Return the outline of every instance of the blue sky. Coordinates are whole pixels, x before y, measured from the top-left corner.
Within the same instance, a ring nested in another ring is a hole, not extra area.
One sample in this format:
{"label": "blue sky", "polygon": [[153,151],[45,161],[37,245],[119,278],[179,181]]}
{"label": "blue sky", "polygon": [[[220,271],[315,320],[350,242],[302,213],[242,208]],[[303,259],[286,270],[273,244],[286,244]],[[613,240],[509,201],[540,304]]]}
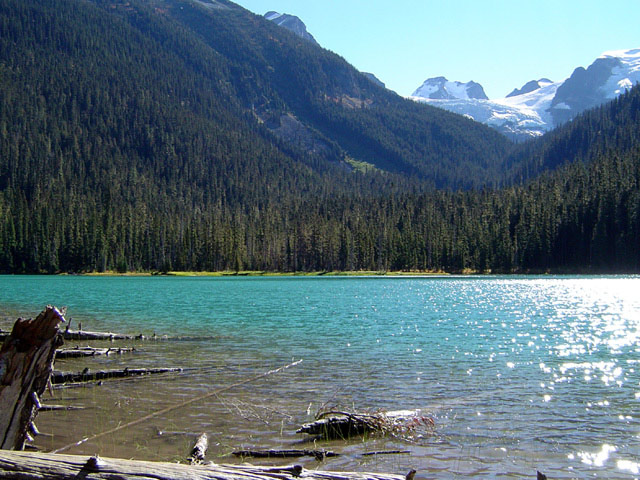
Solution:
{"label": "blue sky", "polygon": [[296,15],[304,21],[308,29],[322,46],[340,55],[360,70],[372,72],[400,95],[409,95],[429,77],[445,76],[450,80],[481,82],[489,98],[500,98],[530,80],[545,77],[558,81],[567,78],[577,66],[588,67],[603,51],[640,48],[640,0],[618,0],[611,2],[604,0],[451,0],[447,1],[419,0],[235,0],[238,4],[261,15],[270,10]]}

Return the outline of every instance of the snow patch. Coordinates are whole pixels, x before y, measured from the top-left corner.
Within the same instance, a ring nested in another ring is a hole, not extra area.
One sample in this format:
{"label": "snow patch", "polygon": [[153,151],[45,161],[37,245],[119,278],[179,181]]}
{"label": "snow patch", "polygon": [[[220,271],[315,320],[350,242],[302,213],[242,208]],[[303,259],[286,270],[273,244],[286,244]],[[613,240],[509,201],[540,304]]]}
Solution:
{"label": "snow patch", "polygon": [[282,16],[282,14],[274,11],[270,11],[265,14],[265,18],[268,20],[272,21]]}
{"label": "snow patch", "polygon": [[[552,106],[558,90],[567,81],[553,82],[544,77],[537,81],[539,88],[529,92],[498,99],[482,99],[469,97],[469,86],[473,85],[481,88],[478,84],[449,81],[444,76],[427,79],[409,98],[460,114],[491,126],[513,138],[520,140],[541,135],[557,126],[556,121],[560,112],[568,112],[560,115],[560,119],[571,118],[582,111],[559,98],[557,105]],[[640,82],[640,48],[605,52],[598,58],[613,58],[617,59],[609,77],[599,90],[597,96],[602,102],[615,98]],[[593,106],[599,104],[597,99]]]}

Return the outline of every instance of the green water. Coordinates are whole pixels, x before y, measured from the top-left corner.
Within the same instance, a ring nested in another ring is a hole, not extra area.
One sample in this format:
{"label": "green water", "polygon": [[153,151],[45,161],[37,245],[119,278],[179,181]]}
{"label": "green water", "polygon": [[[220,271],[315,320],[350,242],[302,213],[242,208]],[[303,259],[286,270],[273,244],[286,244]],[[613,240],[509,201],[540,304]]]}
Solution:
{"label": "green water", "polygon": [[[639,478],[640,455],[640,277],[559,277],[299,278],[44,277],[0,276],[0,309],[5,329],[17,315],[34,316],[47,304],[68,307],[67,318],[87,330],[197,337],[188,341],[139,343],[136,355],[56,363],[63,370],[162,365],[192,367],[192,371],[176,377],[105,383],[101,387],[56,391],[57,401],[86,406],[87,410],[38,417],[39,428],[54,434],[38,441],[42,448],[52,449],[191,397],[199,395],[301,358],[299,366],[120,433],[70,451],[165,460],[183,457],[194,432],[207,431],[214,439],[208,456],[218,462],[233,462],[230,451],[241,448],[306,448],[310,445],[293,431],[324,404],[367,410],[419,409],[435,419],[436,432],[416,432],[410,443],[401,439],[361,439],[321,445],[345,455],[319,463],[312,459],[296,461],[312,468],[389,471],[402,474],[415,467],[423,478],[521,478],[534,476],[536,468],[552,478]],[[362,457],[361,452],[393,448],[410,449],[410,455]],[[158,430],[183,433],[158,436]]]}

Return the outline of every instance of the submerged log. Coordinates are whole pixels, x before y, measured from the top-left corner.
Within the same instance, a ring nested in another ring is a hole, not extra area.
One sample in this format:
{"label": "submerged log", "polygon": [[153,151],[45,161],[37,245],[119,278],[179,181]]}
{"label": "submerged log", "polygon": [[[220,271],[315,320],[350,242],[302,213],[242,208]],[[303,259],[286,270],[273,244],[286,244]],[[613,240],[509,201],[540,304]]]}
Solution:
{"label": "submerged log", "polygon": [[66,329],[63,335],[65,340],[79,340],[83,341],[98,340],[124,340],[145,339],[144,335],[141,334],[137,336],[131,335],[120,334],[109,332],[96,332]]}
{"label": "submerged log", "polygon": [[407,480],[405,475],[307,470],[298,465],[282,467],[265,467],[246,465],[200,465],[196,466],[167,463],[128,460],[72,455],[48,454],[33,452],[22,452],[0,451],[0,479],[35,478],[42,480],[72,480],[80,478],[89,478],[93,480],[105,480],[117,478],[121,480],[294,480],[301,478],[308,480]]}
{"label": "submerged log", "polygon": [[154,333],[150,335],[139,334],[137,335],[124,334],[109,332],[105,332],[85,331],[80,329],[76,330],[67,329],[63,333],[64,340],[85,341],[96,341],[105,340],[109,341],[122,340],[157,341],[211,341],[221,338],[216,336],[183,336],[173,337],[166,335],[158,335]]}
{"label": "submerged log", "polygon": [[313,457],[319,460],[329,457],[335,457],[340,456],[340,454],[322,449],[317,450],[301,449],[287,449],[281,450],[272,449],[268,450],[241,450],[232,452],[233,456],[244,457],[267,458],[286,458]]}
{"label": "submerged log", "polygon": [[184,368],[127,368],[119,370],[90,371],[87,367],[84,371],[75,373],[71,372],[53,372],[51,379],[52,384],[88,382],[107,379],[143,376],[155,374],[174,373],[184,372]]}
{"label": "submerged log", "polygon": [[86,408],[84,407],[73,406],[59,405],[41,405],[38,409],[39,412],[56,411],[68,411],[83,410]]}
{"label": "submerged log", "polygon": [[85,347],[78,347],[56,350],[55,358],[58,359],[87,357],[105,355],[121,354],[134,352],[135,348],[131,347],[111,348],[98,348],[87,346]]}
{"label": "submerged log", "polygon": [[5,341],[0,350],[0,418],[0,449],[22,449],[29,438],[29,427],[33,422],[37,413],[38,397],[42,395],[48,384],[53,365],[55,351],[63,342],[58,333],[58,325],[64,321],[62,313],[54,307],[49,306],[34,320],[17,319],[12,332]]}

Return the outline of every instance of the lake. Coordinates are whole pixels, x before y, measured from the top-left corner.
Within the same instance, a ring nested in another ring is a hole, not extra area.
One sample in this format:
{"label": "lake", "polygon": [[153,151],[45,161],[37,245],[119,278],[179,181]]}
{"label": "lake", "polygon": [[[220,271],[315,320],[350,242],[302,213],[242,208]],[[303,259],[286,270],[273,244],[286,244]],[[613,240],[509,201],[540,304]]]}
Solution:
{"label": "lake", "polygon": [[[85,330],[192,337],[178,341],[116,342],[120,346],[136,346],[133,354],[56,362],[56,370],[72,370],[175,365],[191,369],[179,375],[103,382],[100,386],[57,390],[46,402],[84,407],[83,411],[41,412],[36,423],[43,434],[35,444],[49,451],[194,397],[207,394],[302,358],[302,363],[113,434],[68,450],[74,453],[169,461],[185,458],[197,432],[208,432],[210,440],[208,459],[220,463],[239,462],[230,452],[244,448],[326,448],[344,455],[319,462],[312,458],[291,460],[308,468],[406,473],[411,467],[419,471],[416,478],[535,478],[536,469],[553,478],[638,478],[640,474],[640,276],[583,276],[309,277],[140,277],[0,276],[0,326],[7,330],[18,316],[34,317],[48,304],[65,307],[74,329],[80,322]],[[418,429],[407,438],[358,438],[345,441],[314,441],[294,431],[323,407],[365,411],[417,409],[434,420],[436,430]],[[409,450],[408,454],[362,456],[366,451]]]}

